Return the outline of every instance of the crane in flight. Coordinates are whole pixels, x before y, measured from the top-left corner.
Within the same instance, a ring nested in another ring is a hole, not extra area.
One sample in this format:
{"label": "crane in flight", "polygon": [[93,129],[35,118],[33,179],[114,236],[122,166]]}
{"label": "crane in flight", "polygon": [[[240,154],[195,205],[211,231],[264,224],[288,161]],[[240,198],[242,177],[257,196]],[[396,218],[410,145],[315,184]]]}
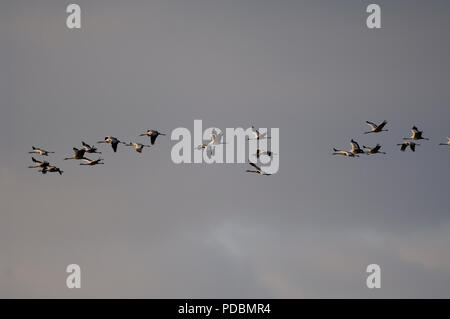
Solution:
{"label": "crane in flight", "polygon": [[118,151],[117,150],[117,147],[119,143],[123,143],[116,138],[111,136],[106,136],[103,141],[96,142],[99,143],[110,143],[114,152]]}
{"label": "crane in flight", "polygon": [[350,152],[356,155],[358,154],[362,154],[365,153],[360,147],[358,143],[353,139],[352,139],[350,144],[352,148],[351,148]]}
{"label": "crane in flight", "polygon": [[260,133],[258,129],[256,129],[253,125],[252,128],[252,133],[254,137],[255,138],[248,138],[248,140],[252,139],[255,140],[265,139],[269,139],[272,137],[267,137],[267,132],[263,133]]}
{"label": "crane in flight", "polygon": [[151,145],[155,145],[154,144],[156,140],[159,135],[165,136],[166,134],[161,133],[155,130],[148,129],[146,133],[143,133],[138,136],[148,136],[150,137]]}
{"label": "crane in flight", "polygon": [[147,145],[139,143],[133,142],[131,142],[127,144],[125,142],[124,145],[127,146],[133,146],[135,148],[136,152],[141,153],[142,153],[143,148],[146,147],[150,147],[150,145]]}
{"label": "crane in flight", "polygon": [[378,143],[375,147],[371,148],[363,145],[363,148],[366,149],[366,154],[375,154],[379,153],[382,154],[386,154],[385,152],[381,152],[380,149],[381,149],[381,145],[379,144]]}
{"label": "crane in flight", "polygon": [[410,137],[402,138],[405,140],[429,140],[429,138],[422,137],[423,131],[419,131],[417,127],[415,126],[413,126],[411,130],[412,134]]}
{"label": "crane in flight", "polygon": [[61,176],[63,173],[64,172],[57,167],[55,166],[47,166],[38,171],[42,173],[42,174],[46,174],[48,172],[58,172]]}
{"label": "crane in flight", "polygon": [[86,153],[96,153],[101,154],[101,152],[98,152],[96,147],[92,146],[88,144],[83,141],[82,140],[82,144],[84,149]]}
{"label": "crane in flight", "polygon": [[37,160],[33,157],[31,157],[32,160],[35,164],[35,166],[29,166],[29,168],[44,168],[49,166],[50,165],[49,162],[45,161],[41,161]]}
{"label": "crane in flight", "polygon": [[32,146],[32,151],[29,152],[29,154],[38,154],[42,156],[48,156],[48,154],[53,153],[55,152],[53,152],[47,151],[41,148],[35,147],[36,146]]}
{"label": "crane in flight", "polygon": [[86,163],[80,163],[80,165],[94,166],[96,165],[105,164],[102,161],[104,160],[101,158],[99,158],[95,160],[88,160],[84,159],[82,160]]}
{"label": "crane in flight", "polygon": [[331,155],[342,155],[348,157],[359,157],[359,155],[356,155],[350,151],[341,150],[334,148],[333,149],[334,153]]}
{"label": "crane in flight", "polygon": [[387,123],[387,122],[385,119],[382,123],[378,124],[372,123],[374,122],[366,121],[366,122],[371,128],[371,130],[369,131],[363,133],[365,134],[374,133],[378,133],[384,131],[389,131],[386,129],[387,130],[383,130],[383,129]]}
{"label": "crane in flight", "polygon": [[70,157],[64,158],[64,160],[68,160],[73,159],[79,160],[83,159],[90,160],[83,155],[85,155],[85,151],[86,150],[82,149],[73,148],[74,155]]}

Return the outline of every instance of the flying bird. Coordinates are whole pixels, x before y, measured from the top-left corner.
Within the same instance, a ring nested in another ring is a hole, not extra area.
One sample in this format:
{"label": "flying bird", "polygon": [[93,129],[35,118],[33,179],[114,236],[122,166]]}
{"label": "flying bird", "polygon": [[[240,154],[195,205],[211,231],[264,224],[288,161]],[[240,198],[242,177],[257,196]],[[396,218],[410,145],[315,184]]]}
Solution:
{"label": "flying bird", "polygon": [[206,150],[206,153],[209,159],[210,158],[214,155],[215,151],[213,146],[212,146],[211,142],[207,144],[202,144],[198,146],[197,147],[198,150]]}
{"label": "flying bird", "polygon": [[95,160],[90,160],[84,159],[85,163],[80,163],[80,165],[94,166],[96,165],[105,164],[102,162],[100,162],[104,160],[101,158],[99,158]]}
{"label": "flying bird", "polygon": [[378,154],[376,153],[386,154],[385,152],[381,152],[380,150],[381,146],[380,144],[377,144],[375,147],[371,148],[363,145],[363,148],[366,149],[366,154]]}
{"label": "flying bird", "polygon": [[219,144],[224,144],[226,143],[222,143],[222,138],[224,134],[223,132],[219,133],[214,129],[213,129],[211,133],[211,138],[209,143],[207,144],[202,144],[197,147],[197,149],[203,149],[207,147],[208,145],[212,146],[221,145]]}
{"label": "flying bird", "polygon": [[156,140],[159,135],[165,136],[166,134],[161,133],[155,130],[152,130],[148,129],[146,133],[143,133],[138,136],[148,136],[150,137],[151,145],[155,145],[154,144]]}
{"label": "flying bird", "polygon": [[409,146],[411,150],[411,151],[415,152],[415,149],[416,145],[421,145],[414,142],[408,141],[406,141],[404,142],[396,145],[401,146],[400,150],[404,152],[407,148]]}
{"label": "flying bird", "polygon": [[197,149],[200,150],[202,149],[205,150],[208,157],[209,158],[214,155],[215,151],[214,146],[221,144],[225,144],[221,142],[222,136],[223,138],[223,133],[217,133],[217,132],[214,128],[211,133],[211,139],[209,143],[207,144],[204,143],[197,146]]}
{"label": "flying bird", "polygon": [[211,137],[211,139],[208,144],[206,144],[204,143],[197,146],[197,149],[204,149],[208,147],[210,147],[216,143],[216,138],[214,134],[212,132]]}
{"label": "flying bird", "polygon": [[341,155],[349,157],[359,157],[359,155],[356,155],[352,152],[351,151],[339,150],[335,148],[333,148],[334,153],[331,155]]}
{"label": "flying bird", "polygon": [[[260,133],[253,125],[252,127],[251,126],[252,130],[252,131],[254,138],[251,139],[254,139],[258,140],[263,139],[270,139],[270,137],[267,137],[267,132],[263,133]],[[250,141],[250,138],[248,138],[249,139]]]}
{"label": "flying bird", "polygon": [[450,146],[450,137],[447,137],[447,142],[445,143],[441,143],[438,145],[445,145]]}
{"label": "flying bird", "polygon": [[63,172],[63,171],[58,168],[54,166],[47,166],[38,171],[42,173],[42,174],[46,174],[48,172],[58,172],[61,176]]}
{"label": "flying bird", "polygon": [[353,139],[352,138],[350,145],[351,143],[352,149],[349,151],[354,154],[355,154],[355,155],[364,153],[364,152],[360,147],[358,143]]}
{"label": "flying bird", "polygon": [[119,143],[123,143],[116,138],[111,136],[106,136],[103,141],[96,142],[99,143],[110,143],[114,152],[118,151],[117,150],[117,147]]}
{"label": "flying bird", "polygon": [[64,158],[64,160],[69,160],[71,159],[82,160],[80,159],[91,160],[85,157],[84,158],[85,151],[86,153],[85,149],[81,149],[73,148],[74,153],[75,154],[71,157]]}
{"label": "flying bird", "polygon": [[419,131],[416,126],[413,126],[411,130],[412,134],[410,137],[404,138],[402,139],[407,140],[419,140],[423,139],[425,140],[429,140],[429,138],[425,138],[422,136],[423,132],[424,131]]}
{"label": "flying bird", "polygon": [[98,152],[96,147],[92,146],[88,144],[83,141],[82,140],[82,144],[84,149],[86,153],[96,153],[101,154],[101,152]]}
{"label": "flying bird", "polygon": [[141,153],[144,147],[150,147],[150,145],[146,145],[138,143],[132,142],[131,142],[127,144],[125,142],[124,145],[127,146],[133,146],[138,153]]}
{"label": "flying bird", "polygon": [[35,163],[35,166],[29,166],[29,168],[44,168],[49,166],[50,165],[49,162],[45,161],[41,161],[37,160],[33,157],[31,157],[33,162]]}
{"label": "flying bird", "polygon": [[255,169],[251,170],[246,170],[246,172],[255,173],[262,175],[266,175],[267,176],[272,174],[265,173],[262,171],[260,167],[259,167],[255,164],[251,162],[248,163]]}
{"label": "flying bird", "polygon": [[386,120],[381,123],[377,125],[378,124],[372,123],[374,122],[366,121],[366,122],[371,128],[371,130],[366,132],[364,132],[364,134],[375,133],[381,132],[384,131],[389,131],[386,129],[387,130],[383,130],[383,129],[387,123],[387,121]]}
{"label": "flying bird", "polygon": [[226,143],[222,143],[222,138],[224,134],[223,132],[219,133],[214,129],[213,129],[211,133],[211,139],[210,144],[213,145],[225,144]]}
{"label": "flying bird", "polygon": [[50,152],[34,146],[32,146],[33,151],[27,152],[30,154],[38,154],[44,156],[48,156],[48,154],[53,153],[55,152]]}

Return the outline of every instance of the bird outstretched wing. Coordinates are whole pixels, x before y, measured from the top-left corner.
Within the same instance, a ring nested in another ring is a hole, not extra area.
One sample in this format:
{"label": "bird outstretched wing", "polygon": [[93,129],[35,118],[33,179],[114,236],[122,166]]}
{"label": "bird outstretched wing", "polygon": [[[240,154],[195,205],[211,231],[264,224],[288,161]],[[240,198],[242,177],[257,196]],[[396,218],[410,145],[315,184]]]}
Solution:
{"label": "bird outstretched wing", "polygon": [[251,162],[249,162],[249,164],[258,170],[261,171],[261,168],[259,167],[255,164]]}
{"label": "bird outstretched wing", "polygon": [[371,151],[373,152],[377,152],[379,149],[380,151],[381,145],[377,144]]}
{"label": "bird outstretched wing", "polygon": [[111,145],[113,149],[114,153],[115,152],[117,151],[117,147],[119,142],[117,141],[115,141],[111,143]]}
{"label": "bird outstretched wing", "polygon": [[374,129],[378,126],[374,123],[369,121],[366,121],[367,124],[373,128],[371,129]]}
{"label": "bird outstretched wing", "polygon": [[154,145],[155,141],[156,141],[157,135],[152,133],[151,137],[150,135],[151,145]]}
{"label": "bird outstretched wing", "polygon": [[91,148],[91,146],[83,141],[82,140],[82,145],[88,148]]}
{"label": "bird outstretched wing", "polygon": [[387,122],[385,119],[383,122],[378,125],[378,129],[382,130],[381,129],[383,128],[384,128],[384,127],[387,123]]}
{"label": "bird outstretched wing", "polygon": [[359,144],[355,141],[352,139],[350,143],[352,147],[352,151],[359,150],[360,148]]}

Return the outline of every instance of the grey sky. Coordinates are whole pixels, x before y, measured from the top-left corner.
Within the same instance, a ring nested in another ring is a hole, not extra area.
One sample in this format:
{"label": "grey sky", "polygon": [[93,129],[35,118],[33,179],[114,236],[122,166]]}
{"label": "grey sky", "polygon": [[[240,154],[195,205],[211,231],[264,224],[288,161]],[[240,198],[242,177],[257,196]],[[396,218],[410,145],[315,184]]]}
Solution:
{"label": "grey sky", "polygon": [[[366,297],[371,298],[450,297],[449,149],[436,145],[450,135],[449,1],[375,1],[382,6],[382,30],[369,30],[365,25],[365,7],[373,1],[155,0],[149,1],[75,0],[82,8],[82,30],[67,30],[65,2],[41,0],[0,2],[0,90],[1,98],[0,137],[0,297],[136,297],[141,298],[186,297],[306,298]],[[168,133],[177,127],[193,128],[194,119],[203,119],[203,127],[280,127],[280,171],[270,178],[245,174],[246,164],[196,165],[173,165],[169,155],[173,144],[168,137],[159,137],[154,148],[139,154],[122,146],[115,155],[108,146],[101,146],[106,165],[95,167],[81,167],[74,161],[61,161],[83,140],[91,144],[110,134],[128,142],[148,127]],[[42,176],[29,168],[31,144],[58,152],[49,158],[64,170],[64,175]],[[348,148],[351,137],[366,145],[381,143],[388,155],[350,159],[331,156],[332,147]],[[416,153],[401,153],[396,146],[415,123],[433,140],[422,142]],[[82,289],[70,290],[65,287],[65,267],[74,262],[82,267]],[[367,264],[378,263],[382,269],[382,289],[368,290],[365,285]],[[365,120],[378,122],[387,119],[389,131],[375,136],[361,134],[368,129]]]}

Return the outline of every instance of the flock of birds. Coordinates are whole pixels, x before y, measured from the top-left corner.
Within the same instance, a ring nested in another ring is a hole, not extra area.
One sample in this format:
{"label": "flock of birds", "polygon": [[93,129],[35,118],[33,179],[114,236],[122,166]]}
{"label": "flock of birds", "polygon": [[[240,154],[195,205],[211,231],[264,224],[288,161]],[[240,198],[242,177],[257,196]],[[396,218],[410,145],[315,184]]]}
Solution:
{"label": "flock of birds", "polygon": [[[117,152],[118,145],[122,144],[126,146],[131,146],[135,148],[136,152],[141,153],[144,147],[149,147],[154,144],[158,136],[163,135],[166,135],[157,131],[148,129],[146,133],[141,134],[138,136],[149,136],[151,145],[134,142],[125,143],[112,136],[106,136],[103,141],[98,141],[97,144],[105,143],[110,144],[114,152]],[[93,160],[86,157],[85,153],[96,154],[101,154],[96,146],[92,146],[82,141],[82,148],[73,147],[73,155],[69,157],[64,158],[64,160],[71,160],[71,159],[84,161],[79,164],[81,165],[90,166],[100,165],[104,164],[103,159],[99,157]],[[34,164],[33,166],[29,166],[29,168],[39,168],[39,172],[45,174],[48,172],[56,172],[62,175],[64,171],[44,160],[40,161],[33,157],[31,157]],[[38,147],[32,146],[32,151],[28,152],[31,154],[37,154],[43,156],[48,156],[54,152],[47,151]]]}
{"label": "flock of birds", "polygon": [[[121,141],[115,137],[111,136],[107,136],[102,140],[97,142],[97,144],[110,144],[114,152],[117,152],[118,145],[122,144],[129,147],[134,147],[137,153],[142,153],[144,146],[148,148],[155,144],[157,137],[167,135],[155,130],[148,129],[145,133],[140,134],[139,136],[148,136],[150,139],[150,145],[133,142],[126,143]],[[90,166],[100,165],[104,164],[103,159],[99,157],[94,160],[87,158],[84,154],[102,154],[95,145],[90,145],[82,141],[82,148],[73,147],[73,155],[69,157],[64,158],[64,160],[78,160],[83,161],[79,165]],[[211,141],[207,144],[201,144],[196,148],[205,150],[209,158],[214,154],[215,145],[223,144],[222,141],[223,133],[218,133],[214,129],[211,134]],[[49,172],[56,172],[62,175],[64,171],[45,160],[38,160],[32,156],[31,158],[34,165],[28,168],[38,168],[40,173],[45,174]],[[36,154],[42,156],[47,156],[56,152],[47,151],[42,148],[32,146],[32,151],[28,152],[31,154]],[[258,140],[271,138],[267,136],[267,133],[260,133],[253,125],[252,128],[253,138],[247,138],[250,139]],[[246,172],[256,173],[262,175],[272,175],[265,172],[253,162],[248,163],[254,168]],[[263,155],[271,157],[275,154],[270,151],[257,149],[256,154],[257,160]]]}
{"label": "flock of birds", "polygon": [[[107,136],[102,140],[97,142],[97,144],[110,144],[114,152],[117,152],[118,145],[122,144],[128,147],[134,147],[137,153],[142,153],[144,146],[148,148],[154,145],[158,137],[167,135],[155,130],[148,129],[145,133],[139,134],[139,136],[146,136],[150,138],[150,145],[133,142],[125,143],[112,136]],[[78,148],[74,147],[72,156],[64,158],[64,160],[81,160],[80,165],[89,166],[101,165],[104,164],[103,159],[99,157],[93,160],[86,157],[85,154],[101,154],[94,145],[90,145],[82,141],[82,148]],[[387,154],[381,150],[381,145],[377,144],[373,147],[368,147],[364,145],[362,149],[356,140],[351,139],[351,150],[344,150],[333,148],[333,155],[342,155],[348,157],[359,157],[359,154]],[[401,151],[406,151],[408,146],[413,153],[416,149],[416,147],[421,145],[415,142],[421,140],[430,140],[423,136],[423,131],[421,131],[414,125],[411,130],[411,136],[403,138],[404,142],[397,144]],[[222,144],[223,133],[217,133],[214,129],[211,133],[211,138],[208,144],[202,144],[196,147],[205,151],[210,158],[214,153],[215,146]],[[39,168],[39,172],[43,174],[50,172],[56,172],[62,175],[64,171],[45,160],[38,160],[34,157],[31,157],[34,165],[28,168]],[[365,122],[371,127],[370,131],[364,132],[364,134],[377,133],[388,131],[385,127],[387,123],[387,120],[377,124],[369,121]],[[28,153],[44,156],[48,156],[54,153],[32,145],[32,150]],[[255,140],[270,139],[266,133],[261,133],[252,125],[253,138],[247,138]],[[267,176],[272,174],[265,173],[259,166],[252,162],[247,163],[253,168],[245,171]],[[257,160],[263,155],[271,157],[275,154],[269,150],[256,149],[256,155]],[[447,142],[438,144],[441,145],[450,146],[450,137],[447,137]]]}
{"label": "flock of birds", "polygon": [[[384,152],[380,151],[382,145],[377,144],[373,147],[368,147],[363,145],[363,149],[353,138],[350,143],[352,148],[349,151],[333,148],[333,155],[342,155],[348,157],[359,157],[359,154],[387,154]],[[423,131],[421,131],[414,125],[411,130],[412,133],[410,137],[403,138],[404,142],[397,144],[400,148],[401,151],[405,151],[409,147],[412,152],[415,152],[416,146],[421,146],[415,141],[422,140],[429,140],[429,138],[423,137]],[[364,132],[364,134],[377,133],[388,131],[387,129],[384,129],[387,123],[386,120],[378,124],[368,121],[365,122],[371,127],[371,131]],[[450,137],[447,137],[447,143],[441,143],[438,145],[443,145],[450,146]]]}

